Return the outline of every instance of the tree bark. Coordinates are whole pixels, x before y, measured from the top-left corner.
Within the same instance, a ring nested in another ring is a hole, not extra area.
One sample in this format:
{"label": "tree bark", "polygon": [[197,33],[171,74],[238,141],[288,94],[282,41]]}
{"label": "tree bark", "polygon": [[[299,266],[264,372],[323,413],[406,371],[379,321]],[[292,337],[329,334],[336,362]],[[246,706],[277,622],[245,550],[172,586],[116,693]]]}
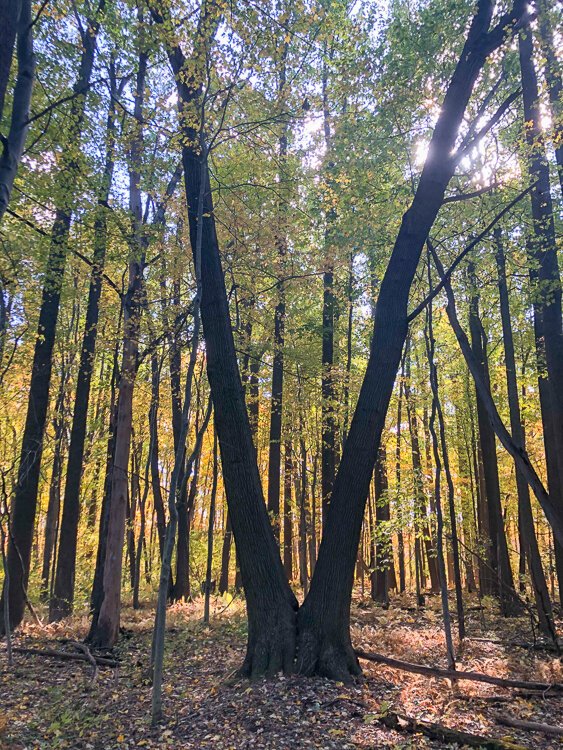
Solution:
{"label": "tree bark", "polygon": [[292,504],[293,469],[292,450],[292,446],[290,441],[286,439],[284,447],[284,494],[283,517],[283,562],[284,568],[288,581],[292,581],[293,577],[293,522],[292,515],[293,511]]}
{"label": "tree bark", "polygon": [[207,561],[204,594],[204,623],[208,624],[210,616],[210,599],[212,584],[213,541],[218,477],[218,461],[217,438],[216,432],[214,430],[213,457],[213,472],[211,496],[209,511],[207,543]]}
{"label": "tree bark", "polygon": [[[182,131],[184,136],[182,152],[192,251],[197,247],[198,223],[201,227],[201,270],[202,292],[201,311],[206,347],[207,372],[214,404],[215,422],[219,441],[223,477],[245,590],[248,618],[247,654],[241,672],[248,675],[272,674],[283,668],[288,671],[292,669],[295,647],[295,613],[298,605],[287,582],[265,505],[237,361],[216,231],[208,168],[202,170],[198,134],[190,124],[190,118],[200,121],[203,72],[200,65],[191,66],[194,75],[185,76],[186,60],[179,46],[168,45],[167,54],[176,79]],[[218,9],[211,3],[202,7],[196,44],[199,50],[207,49],[214,36],[218,21]],[[152,7],[153,19],[161,25],[165,18]],[[200,223],[198,217],[200,189],[203,197]],[[200,63],[207,58],[206,54],[195,55]]]}
{"label": "tree bark", "polygon": [[11,629],[22,621],[25,605],[25,590],[28,582],[33,534],[40,476],[40,469],[49,398],[53,353],[67,253],[69,234],[79,167],[76,151],[79,146],[85,110],[85,92],[89,83],[94,61],[99,24],[97,17],[103,9],[105,0],[100,0],[96,16],[88,21],[82,40],[83,47],[69,120],[70,124],[66,137],[67,149],[63,150],[62,166],[56,177],[54,191],[57,201],[45,276],[31,374],[26,418],[21,447],[20,460],[11,513],[11,524],[7,560],[10,582],[9,605]]}
{"label": "tree bark", "polygon": [[[514,583],[510,562],[502,511],[495,434],[485,405],[478,389],[476,391],[478,425],[487,504],[488,526],[491,538],[483,542],[488,545],[487,561],[492,569],[483,588],[486,593],[499,597],[503,614],[512,614],[519,609],[513,597]],[[472,351],[480,370],[480,376],[489,392],[490,385],[487,350],[487,339],[479,315],[479,296],[477,290],[474,266],[472,262],[469,267],[469,275],[472,288],[470,304],[470,324]]]}
{"label": "tree bark", "polygon": [[380,442],[381,434],[407,331],[407,309],[409,292],[424,243],[444,198],[445,190],[455,169],[455,159],[452,154],[464,114],[476,80],[488,55],[505,40],[507,24],[519,19],[525,11],[522,1],[489,32],[493,4],[487,0],[480,0],[463,49],[447,90],[430,145],[427,159],[411,206],[404,216],[380,289],[375,313],[374,330],[366,373],[334,485],[325,529],[309,594],[299,612],[298,632],[299,638],[297,667],[304,674],[318,673],[345,680],[361,671],[351,646],[349,631],[350,605],[355,562],[369,486]]}
{"label": "tree bark", "polygon": [[130,249],[128,289],[123,301],[123,350],[115,436],[115,446],[112,470],[106,545],[103,578],[103,596],[99,612],[94,611],[90,639],[99,647],[113,647],[117,641],[119,633],[121,598],[122,555],[124,542],[128,493],[128,472],[132,432],[133,398],[139,348],[140,318],[142,308],[143,280],[147,239],[143,226],[143,212],[140,175],[143,138],[142,128],[145,81],[148,59],[148,54],[143,51],[139,53],[134,102],[134,127],[129,158],[129,197],[132,226],[132,236]]}
{"label": "tree bark", "polygon": [[555,153],[560,186],[563,194],[563,86],[561,68],[557,57],[553,32],[560,20],[557,16],[556,6],[550,7],[549,0],[537,0],[536,7],[538,15],[538,25],[540,46],[545,62],[545,77],[547,85],[551,111],[553,136],[552,140]]}
{"label": "tree bark", "polygon": [[[540,626],[543,633],[555,639],[556,635],[550,598],[541,560],[534,524],[528,484],[520,470],[516,467],[516,479],[521,540],[524,547],[532,584]],[[520,410],[513,337],[506,273],[506,264],[501,231],[498,226],[494,231],[496,250],[496,258],[505,361],[510,423],[513,440],[519,448],[524,449],[525,443]]]}
{"label": "tree bark", "polygon": [[15,177],[23,152],[29,125],[29,115],[35,68],[35,60],[33,45],[32,10],[30,0],[0,0],[0,26],[2,37],[0,44],[0,119],[1,121],[7,80],[9,73],[14,41],[14,33],[17,29],[17,55],[18,71],[13,96],[10,126],[8,136],[4,141],[0,161],[0,223],[8,207]]}
{"label": "tree bark", "polygon": [[49,622],[58,621],[71,613],[73,604],[78,527],[80,512],[80,494],[91,382],[96,348],[102,280],[107,244],[107,230],[106,207],[109,197],[113,178],[115,141],[115,98],[117,91],[115,75],[111,75],[111,99],[107,118],[105,163],[94,223],[94,246],[92,271],[89,289],[85,323],[75,397],[69,449],[58,555],[54,590],[49,609]]}
{"label": "tree bark", "polygon": [[[535,183],[530,194],[533,229],[533,236],[529,238],[530,253],[533,263],[530,270],[533,291],[536,344],[539,356],[545,355],[545,369],[547,373],[547,382],[540,385],[549,486],[555,502],[562,508],[563,486],[563,374],[562,290],[559,270],[549,171],[542,128],[538,84],[533,58],[533,43],[531,34],[528,30],[519,37],[519,50],[526,143],[528,148],[527,162],[530,181]],[[558,537],[556,541],[557,571],[563,571],[563,542]],[[553,527],[555,537],[560,536]],[[547,81],[551,91],[552,84]],[[558,120],[554,112],[556,125]],[[561,597],[561,582],[559,577]]]}

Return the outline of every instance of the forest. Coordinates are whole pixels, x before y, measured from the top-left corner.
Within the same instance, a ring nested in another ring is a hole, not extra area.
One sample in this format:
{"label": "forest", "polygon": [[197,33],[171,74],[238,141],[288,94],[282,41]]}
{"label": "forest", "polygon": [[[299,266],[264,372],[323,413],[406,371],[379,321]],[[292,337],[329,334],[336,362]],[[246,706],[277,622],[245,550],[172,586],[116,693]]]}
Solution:
{"label": "forest", "polygon": [[563,226],[563,7],[549,0],[0,0],[0,748],[4,750],[161,748],[269,749],[480,748],[560,748],[563,734],[563,300],[559,256]]}

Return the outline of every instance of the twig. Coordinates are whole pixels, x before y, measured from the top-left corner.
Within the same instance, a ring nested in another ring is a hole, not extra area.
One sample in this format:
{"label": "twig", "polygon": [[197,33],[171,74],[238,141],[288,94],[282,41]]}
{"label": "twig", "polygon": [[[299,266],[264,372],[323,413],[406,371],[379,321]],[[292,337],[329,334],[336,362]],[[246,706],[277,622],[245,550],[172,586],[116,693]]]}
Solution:
{"label": "twig", "polygon": [[[74,653],[49,649],[39,649],[13,646],[12,651],[19,653],[46,657],[91,662],[91,660],[85,653]],[[119,666],[118,662],[108,658],[95,656],[90,653],[90,657],[94,659],[97,665],[114,668]]]}
{"label": "twig", "polygon": [[95,657],[91,652],[87,645],[81,642],[77,641],[69,641],[69,644],[72,645],[84,654],[93,667],[92,682],[95,683],[97,679],[98,673],[98,664]]}

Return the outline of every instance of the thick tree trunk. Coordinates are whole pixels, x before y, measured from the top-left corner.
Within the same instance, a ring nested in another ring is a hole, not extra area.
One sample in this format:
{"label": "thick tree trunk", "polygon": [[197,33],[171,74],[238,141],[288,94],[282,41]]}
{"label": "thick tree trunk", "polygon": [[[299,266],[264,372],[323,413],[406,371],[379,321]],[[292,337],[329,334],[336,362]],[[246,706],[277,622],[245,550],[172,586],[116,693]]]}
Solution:
{"label": "thick tree trunk", "polygon": [[[272,674],[281,669],[291,670],[294,657],[296,600],[287,582],[265,505],[237,361],[216,231],[208,169],[202,169],[198,134],[189,124],[191,115],[198,117],[203,73],[196,64],[193,78],[186,79],[185,57],[179,47],[171,46],[167,50],[171,66],[176,78],[184,141],[182,152],[192,251],[197,248],[198,208],[201,193],[203,197],[201,215],[201,270],[202,292],[201,311],[206,347],[207,370],[214,406],[215,422],[220,446],[222,471],[245,591],[248,617],[248,634],[247,653],[242,669],[244,675]],[[205,49],[214,35],[218,20],[215,6],[204,6],[200,20],[197,47]],[[165,18],[153,9],[153,17],[156,23],[163,23]],[[202,54],[197,56],[202,62],[208,55]]]}
{"label": "thick tree trunk", "polygon": [[[15,628],[23,618],[39,485],[41,461],[48,406],[53,354],[63,281],[77,176],[80,168],[75,151],[79,147],[85,108],[85,92],[89,83],[94,60],[99,25],[97,20],[89,20],[82,39],[83,47],[78,76],[74,89],[75,97],[72,101],[67,138],[68,149],[63,150],[63,164],[57,175],[53,195],[58,196],[45,275],[31,374],[26,418],[22,441],[18,476],[14,490],[7,560],[10,582],[9,604],[10,626]],[[104,0],[100,0],[98,12],[102,9]]]}
{"label": "thick tree trunk", "polygon": [[[476,80],[489,53],[501,44],[505,36],[505,18],[502,26],[488,32],[493,5],[487,0],[480,1],[468,32],[467,40],[447,91],[429,148],[429,152],[412,205],[403,218],[391,257],[381,284],[375,313],[374,330],[366,373],[334,485],[325,530],[309,595],[300,610],[298,627],[299,641],[297,667],[304,674],[318,673],[346,680],[361,671],[350,642],[349,619],[354,567],[369,486],[379,446],[381,434],[407,331],[407,308],[409,292],[424,243],[439,210],[447,186],[455,168],[455,159],[452,154],[462,120]],[[517,20],[524,11],[524,3],[519,3],[515,13]]]}
{"label": "thick tree trunk", "polygon": [[[528,484],[520,471],[516,467],[516,479],[518,500],[519,522],[521,533],[521,543],[524,547],[528,563],[540,626],[544,634],[556,639],[552,608],[535,531]],[[505,360],[507,386],[511,431],[514,442],[521,449],[525,449],[524,434],[521,419],[512,328],[506,274],[506,263],[500,228],[496,228],[494,233],[496,249],[496,257]]]}

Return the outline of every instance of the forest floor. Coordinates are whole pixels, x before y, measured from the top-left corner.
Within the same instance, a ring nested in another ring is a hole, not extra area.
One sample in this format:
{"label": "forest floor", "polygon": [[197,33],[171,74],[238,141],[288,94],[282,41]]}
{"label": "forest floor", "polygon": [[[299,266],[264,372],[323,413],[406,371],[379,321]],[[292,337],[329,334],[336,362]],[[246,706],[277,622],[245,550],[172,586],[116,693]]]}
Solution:
{"label": "forest floor", "polygon": [[[456,746],[382,726],[379,718],[392,711],[492,738],[501,738],[520,747],[549,749],[563,746],[562,738],[504,727],[498,723],[498,714],[563,727],[563,692],[549,697],[464,681],[453,688],[446,680],[403,672],[378,664],[362,662],[366,678],[361,684],[345,685],[322,679],[284,677],[251,683],[234,680],[234,673],[244,654],[245,626],[243,603],[219,598],[214,603],[211,626],[203,626],[201,601],[173,607],[169,610],[164,695],[165,721],[154,730],[150,725],[150,688],[148,676],[153,610],[125,608],[122,615],[123,635],[115,652],[119,668],[100,668],[94,680],[92,664],[14,652],[14,666],[8,667],[4,643],[0,646],[0,749],[7,750],[72,748],[78,750],[124,750],[128,748],[158,748],[234,750],[257,749],[279,750],[319,748],[330,750],[381,748],[441,748]],[[356,647],[413,662],[445,667],[439,597],[427,597],[425,609],[415,610],[412,598],[394,599],[388,611],[372,602],[356,599],[353,608],[353,639]],[[550,682],[563,681],[562,661],[554,654],[513,645],[532,641],[529,622],[523,619],[501,620],[489,605],[483,610],[469,608],[467,638],[457,668],[480,671],[496,676]],[[62,623],[43,627],[28,624],[16,634],[14,646],[64,650],[78,653],[69,641],[83,639],[88,629],[87,616],[76,616]]]}

